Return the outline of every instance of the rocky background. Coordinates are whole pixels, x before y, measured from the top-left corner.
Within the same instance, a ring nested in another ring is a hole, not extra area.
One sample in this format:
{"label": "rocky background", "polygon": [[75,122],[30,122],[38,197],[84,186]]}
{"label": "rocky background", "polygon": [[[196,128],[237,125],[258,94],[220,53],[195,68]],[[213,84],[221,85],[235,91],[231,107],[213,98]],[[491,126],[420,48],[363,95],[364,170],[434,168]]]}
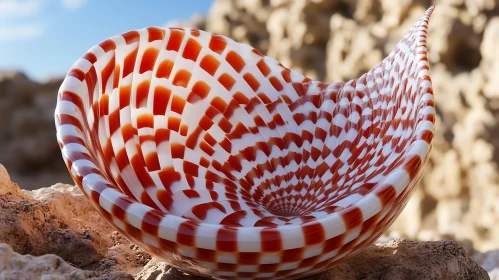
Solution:
{"label": "rocky background", "polygon": [[[237,41],[250,44],[264,53],[277,59],[286,66],[302,72],[311,78],[330,81],[343,81],[357,77],[381,61],[391,50],[403,35],[431,4],[437,5],[430,24],[429,40],[429,55],[438,116],[436,135],[430,162],[420,186],[401,216],[390,230],[392,236],[423,240],[452,238],[467,246],[486,251],[499,248],[499,78],[499,47],[499,0],[418,0],[414,1],[404,0],[217,0],[206,18],[196,17],[183,25],[201,28],[213,33],[226,35]],[[24,188],[37,188],[49,186],[56,182],[71,183],[57,146],[53,121],[56,93],[61,80],[55,80],[42,84],[34,83],[21,73],[3,72],[0,76],[0,162],[6,166],[14,180]]]}
{"label": "rocky background", "polygon": [[62,82],[63,78],[53,79],[42,84],[32,81],[23,73],[12,71],[0,71],[0,161],[8,170],[13,180],[25,188],[35,189],[52,185],[57,182],[68,183],[73,182],[62,159],[56,137],[56,131],[54,121],[54,112],[58,89]]}

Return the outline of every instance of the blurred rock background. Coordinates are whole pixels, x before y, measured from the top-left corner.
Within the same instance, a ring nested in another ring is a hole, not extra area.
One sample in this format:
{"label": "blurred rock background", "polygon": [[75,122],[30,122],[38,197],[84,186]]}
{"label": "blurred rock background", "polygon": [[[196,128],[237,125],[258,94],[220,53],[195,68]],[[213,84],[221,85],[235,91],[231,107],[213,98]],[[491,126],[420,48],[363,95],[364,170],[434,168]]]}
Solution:
{"label": "blurred rock background", "polygon": [[31,186],[31,189],[49,186],[58,182],[69,183],[73,182],[64,163],[57,143],[54,119],[54,113],[58,89],[64,78],[53,79],[42,84],[32,81],[23,73],[12,71],[0,71],[0,161],[9,171],[13,180],[21,186]]}
{"label": "blurred rock background", "polygon": [[[429,40],[429,55],[438,116],[436,136],[430,162],[420,186],[402,214],[389,231],[393,236],[427,240],[449,237],[483,251],[499,248],[499,21],[499,0],[419,0],[413,1],[403,0],[217,0],[207,17],[196,17],[191,21],[178,24],[228,36],[237,41],[250,44],[265,54],[275,58],[288,67],[300,71],[311,78],[327,81],[345,81],[357,77],[380,62],[431,4],[437,5],[430,24]],[[0,162],[6,166],[13,180],[23,186],[45,187],[58,182],[70,182],[56,142],[53,121],[56,93],[61,80],[55,80],[42,84],[34,83],[21,73],[0,73],[0,124],[6,133],[0,135]]]}

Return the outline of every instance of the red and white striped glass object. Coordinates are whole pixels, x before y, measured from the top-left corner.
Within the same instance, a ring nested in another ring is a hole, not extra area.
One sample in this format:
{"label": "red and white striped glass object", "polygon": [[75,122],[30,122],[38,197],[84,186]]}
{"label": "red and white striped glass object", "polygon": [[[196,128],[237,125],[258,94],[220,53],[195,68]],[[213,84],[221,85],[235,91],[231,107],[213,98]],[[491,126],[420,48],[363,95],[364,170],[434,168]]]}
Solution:
{"label": "red and white striped glass object", "polygon": [[309,79],[250,47],[227,38],[197,30],[153,27],[129,32],[110,38],[95,46],[73,65],[60,88],[55,115],[57,137],[63,157],[74,180],[92,204],[110,224],[142,248],[186,272],[220,278],[249,278],[290,279],[315,274],[354,254],[375,241],[399,214],[415,189],[428,158],[434,131],[435,110],[427,57],[426,40],[428,20],[434,8],[430,8],[382,63],[356,80],[327,84]]}

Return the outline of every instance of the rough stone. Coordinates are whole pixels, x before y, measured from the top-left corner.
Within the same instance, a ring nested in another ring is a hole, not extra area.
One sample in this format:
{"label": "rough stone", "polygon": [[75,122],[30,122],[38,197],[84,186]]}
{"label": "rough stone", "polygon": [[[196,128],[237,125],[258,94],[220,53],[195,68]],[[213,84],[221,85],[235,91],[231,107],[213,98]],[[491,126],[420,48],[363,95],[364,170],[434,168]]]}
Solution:
{"label": "rough stone", "polygon": [[[444,279],[471,279],[469,280],[489,279],[488,273],[474,261],[467,256],[465,250],[455,242],[450,240],[427,242],[418,242],[403,240],[393,240],[387,243],[380,243],[370,246],[364,251],[327,271],[303,279],[310,280],[314,279],[327,280],[372,279]],[[137,275],[137,280],[154,280],[185,279],[200,280],[209,278],[188,275],[156,259],[152,259],[142,272]]]}
{"label": "rough stone", "polygon": [[18,185],[12,182],[8,173],[4,166],[0,163],[0,196],[4,195],[9,194],[15,197],[21,198],[25,197],[24,196]]}
{"label": "rough stone", "polygon": [[[1,178],[8,176],[7,172],[0,172],[0,194],[4,188],[1,187],[9,184],[11,190],[17,188],[17,190],[0,196],[0,243],[6,243],[15,251],[21,254],[28,254],[38,256],[46,254],[55,254],[72,264],[82,268],[110,274],[116,271],[126,271],[130,273],[137,273],[149,260],[150,256],[134,246],[109,226],[90,204],[77,187],[64,184],[57,184],[50,187],[22,193],[17,185]],[[0,171],[6,170],[0,167]]]}
{"label": "rough stone", "polygon": [[488,272],[492,280],[499,280],[499,250],[495,250],[483,253],[478,252],[473,255],[473,257],[476,261],[480,263],[483,268]]}
{"label": "rough stone", "polygon": [[96,276],[96,272],[84,271],[79,269],[66,262],[61,258],[55,255],[49,254],[37,257],[26,255],[22,255],[15,252],[8,245],[0,243],[0,279],[5,280],[31,279],[64,280],[84,280]]}
{"label": "rough stone", "polygon": [[[75,186],[60,184],[34,191],[24,191],[24,197],[16,195],[20,190],[17,185],[11,182],[5,169],[0,167],[0,186],[10,185],[9,189],[17,188],[19,190],[0,195],[0,279],[76,279],[131,279],[150,280],[185,279],[206,279],[186,274],[157,259],[150,260],[150,256],[124,238],[110,227],[84,197]],[[417,242],[398,240],[393,240],[386,243],[381,243],[371,246],[356,256],[323,273],[308,279],[412,279],[416,275],[421,279],[487,279],[487,272],[466,255],[466,250],[450,240],[431,242]],[[492,271],[495,263],[490,259],[494,257],[478,255]]]}

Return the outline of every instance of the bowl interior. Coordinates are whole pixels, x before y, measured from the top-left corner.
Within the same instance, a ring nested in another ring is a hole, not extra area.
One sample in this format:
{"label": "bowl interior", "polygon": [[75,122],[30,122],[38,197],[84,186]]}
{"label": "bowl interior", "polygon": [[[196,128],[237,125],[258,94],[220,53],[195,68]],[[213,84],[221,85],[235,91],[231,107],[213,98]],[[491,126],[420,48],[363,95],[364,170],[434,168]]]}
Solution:
{"label": "bowl interior", "polygon": [[410,160],[417,155],[406,154],[416,138],[418,124],[424,121],[420,115],[423,105],[418,70],[416,32],[409,33],[390,56],[374,69],[357,79],[342,83],[327,84],[311,80],[296,71],[289,70],[271,58],[263,56],[250,46],[237,43],[227,38],[196,30],[171,28],[146,28],[108,39],[92,49],[78,64],[78,68],[90,68],[84,76],[75,66],[68,75],[85,79],[80,90],[86,93],[84,131],[87,143],[92,143],[92,156],[100,170],[113,185],[129,197],[163,212],[206,223],[248,227],[299,224],[320,218],[354,204],[374,189],[391,172],[402,164],[413,164],[408,169],[417,171],[422,162]]}

